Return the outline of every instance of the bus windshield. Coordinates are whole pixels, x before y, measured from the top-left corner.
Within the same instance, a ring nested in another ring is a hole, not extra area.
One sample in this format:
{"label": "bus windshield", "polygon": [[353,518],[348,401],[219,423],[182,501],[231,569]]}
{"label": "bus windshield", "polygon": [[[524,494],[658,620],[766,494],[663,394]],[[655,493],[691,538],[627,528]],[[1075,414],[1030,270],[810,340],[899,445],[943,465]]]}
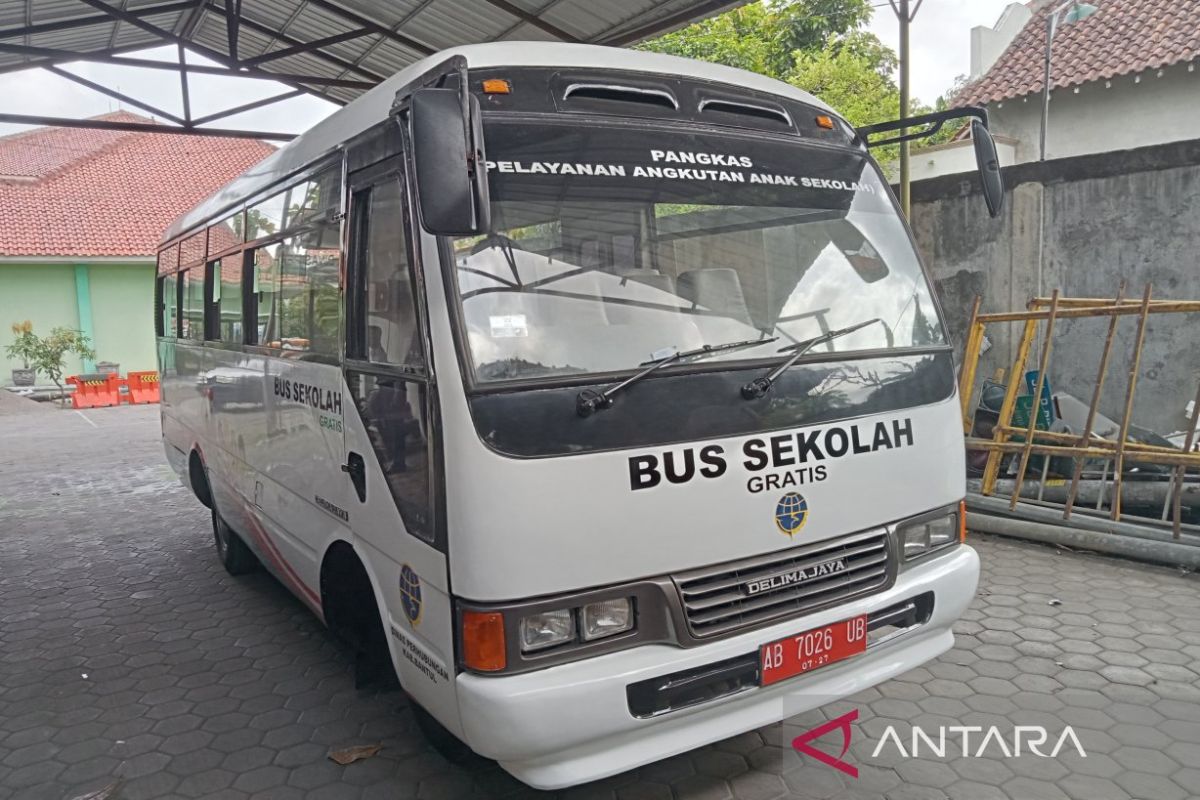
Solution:
{"label": "bus windshield", "polygon": [[874,318],[881,321],[821,344],[806,356],[945,345],[946,336],[912,243],[875,166],[860,152],[771,137],[621,126],[489,121],[485,127],[492,210],[490,233],[452,240],[455,279],[470,363],[477,383],[619,372],[680,352],[733,341],[761,339],[763,344],[714,353],[705,363],[774,358],[784,347]]}

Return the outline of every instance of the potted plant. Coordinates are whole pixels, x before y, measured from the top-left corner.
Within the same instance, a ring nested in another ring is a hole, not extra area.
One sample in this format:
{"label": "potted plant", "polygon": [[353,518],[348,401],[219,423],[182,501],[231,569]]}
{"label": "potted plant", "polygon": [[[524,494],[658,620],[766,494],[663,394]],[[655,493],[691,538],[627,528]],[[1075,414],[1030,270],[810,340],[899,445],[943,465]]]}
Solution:
{"label": "potted plant", "polygon": [[21,333],[13,344],[7,345],[5,349],[10,358],[21,358],[31,373],[42,372],[52,381],[59,390],[59,397],[65,401],[65,393],[62,383],[62,374],[65,367],[64,360],[67,354],[74,354],[84,359],[95,359],[95,352],[90,346],[90,339],[80,331],[59,327],[54,328],[47,337],[40,337],[32,333],[32,329],[25,329],[23,324]]}
{"label": "potted plant", "polygon": [[24,368],[13,368],[12,373],[12,385],[25,387],[34,385],[36,377],[36,370],[30,367],[30,362],[34,357],[37,342],[37,338],[32,332],[32,323],[27,320],[11,324],[11,329],[14,335],[14,341],[4,348],[8,357],[22,362]]}

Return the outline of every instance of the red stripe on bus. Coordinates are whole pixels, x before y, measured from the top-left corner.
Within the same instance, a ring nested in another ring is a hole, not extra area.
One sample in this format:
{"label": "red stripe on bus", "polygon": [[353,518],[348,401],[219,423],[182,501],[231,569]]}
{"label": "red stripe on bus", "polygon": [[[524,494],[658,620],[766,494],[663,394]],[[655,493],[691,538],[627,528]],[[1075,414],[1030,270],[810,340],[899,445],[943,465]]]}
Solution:
{"label": "red stripe on bus", "polygon": [[269,558],[291,583],[298,589],[320,610],[321,604],[319,596],[305,584],[277,548],[265,529],[254,516],[252,512],[248,511],[247,516],[256,538]]}

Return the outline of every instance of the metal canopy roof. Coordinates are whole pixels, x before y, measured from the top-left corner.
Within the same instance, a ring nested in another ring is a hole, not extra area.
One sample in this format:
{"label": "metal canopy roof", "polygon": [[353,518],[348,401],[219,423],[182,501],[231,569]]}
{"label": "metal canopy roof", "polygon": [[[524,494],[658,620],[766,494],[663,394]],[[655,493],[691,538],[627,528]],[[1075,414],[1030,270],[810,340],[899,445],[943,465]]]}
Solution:
{"label": "metal canopy roof", "polygon": [[[419,58],[456,45],[509,40],[562,41],[626,46],[743,3],[747,0],[0,0],[0,73],[39,67],[152,113],[174,125],[141,127],[229,135],[232,131],[215,129],[208,123],[307,92],[342,105]],[[180,71],[183,116],[169,113],[72,74],[58,66],[75,60]],[[286,93],[198,118],[189,112],[187,73],[276,79],[292,88]],[[132,51],[172,44],[215,61],[219,66],[180,65],[128,56]],[[18,115],[0,105],[0,122],[92,126],[93,120],[69,120]],[[272,139],[290,136],[249,132]]]}

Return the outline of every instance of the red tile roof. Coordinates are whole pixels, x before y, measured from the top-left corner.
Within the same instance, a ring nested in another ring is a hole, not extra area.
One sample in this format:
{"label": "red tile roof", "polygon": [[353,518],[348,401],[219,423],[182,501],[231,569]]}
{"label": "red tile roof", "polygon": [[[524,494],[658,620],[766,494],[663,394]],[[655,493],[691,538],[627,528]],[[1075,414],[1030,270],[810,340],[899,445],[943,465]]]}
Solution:
{"label": "red tile roof", "polygon": [[[1053,41],[1052,87],[1068,87],[1163,67],[1200,58],[1200,27],[1197,23],[1197,2],[1174,0],[1090,0],[1098,9],[1095,14],[1070,24],[1060,23]],[[1046,19],[1061,2],[1034,2],[1033,16],[986,74],[960,91],[956,98],[956,105],[987,104],[1043,91]]]}
{"label": "red tile roof", "polygon": [[[153,256],[161,235],[170,222],[275,149],[267,143],[251,140],[87,129],[42,128],[0,138],[0,244],[0,256]],[[96,119],[150,122],[145,118],[126,112],[115,112]]]}

